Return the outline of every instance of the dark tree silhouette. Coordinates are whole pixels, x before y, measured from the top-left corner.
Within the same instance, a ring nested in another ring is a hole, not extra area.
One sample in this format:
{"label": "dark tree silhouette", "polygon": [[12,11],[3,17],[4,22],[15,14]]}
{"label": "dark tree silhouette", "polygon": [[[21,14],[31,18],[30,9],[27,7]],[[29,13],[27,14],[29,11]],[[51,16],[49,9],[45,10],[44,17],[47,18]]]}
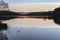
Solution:
{"label": "dark tree silhouette", "polygon": [[54,11],[55,14],[53,15],[54,19],[54,22],[58,24],[60,24],[60,6],[58,9],[57,7]]}

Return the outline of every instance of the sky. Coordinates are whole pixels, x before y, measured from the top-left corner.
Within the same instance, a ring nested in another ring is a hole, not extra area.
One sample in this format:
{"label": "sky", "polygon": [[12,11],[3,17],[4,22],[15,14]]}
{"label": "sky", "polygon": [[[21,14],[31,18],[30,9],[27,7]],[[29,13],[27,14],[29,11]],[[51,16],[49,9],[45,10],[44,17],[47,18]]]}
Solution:
{"label": "sky", "polygon": [[45,11],[54,10],[55,8],[60,6],[60,0],[3,0],[8,3],[9,3],[9,8],[11,11],[22,12],[27,12],[40,11]]}
{"label": "sky", "polygon": [[3,0],[10,3],[39,3],[44,2],[42,3],[48,2],[46,3],[53,2],[60,2],[60,0]]}

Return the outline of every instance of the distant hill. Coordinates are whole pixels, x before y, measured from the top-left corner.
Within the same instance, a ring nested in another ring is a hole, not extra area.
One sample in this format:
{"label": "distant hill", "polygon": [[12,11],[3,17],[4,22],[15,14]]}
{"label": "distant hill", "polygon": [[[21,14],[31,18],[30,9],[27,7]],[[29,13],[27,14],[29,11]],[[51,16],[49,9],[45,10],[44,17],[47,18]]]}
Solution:
{"label": "distant hill", "polygon": [[53,12],[51,11],[52,12],[48,11],[49,12],[32,12],[25,15],[32,16],[48,16]]}
{"label": "distant hill", "polygon": [[0,11],[0,15],[23,15],[21,14],[16,12],[8,11]]}
{"label": "distant hill", "polygon": [[17,17],[22,15],[22,14],[10,11],[0,11],[0,20],[7,20],[17,18],[19,18]]}

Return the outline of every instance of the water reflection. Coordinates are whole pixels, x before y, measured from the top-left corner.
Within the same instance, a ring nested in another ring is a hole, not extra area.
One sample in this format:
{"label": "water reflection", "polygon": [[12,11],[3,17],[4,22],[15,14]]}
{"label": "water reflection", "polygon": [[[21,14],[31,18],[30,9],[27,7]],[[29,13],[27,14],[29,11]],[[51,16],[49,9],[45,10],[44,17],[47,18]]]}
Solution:
{"label": "water reflection", "polygon": [[55,22],[51,21],[48,21],[50,20],[45,21],[41,19],[42,20],[38,19],[14,19],[16,20],[12,20],[6,21],[8,25],[8,30],[7,31],[3,31],[3,34],[7,36],[6,37],[7,39],[5,40],[60,40],[60,26],[59,26],[53,23]]}
{"label": "water reflection", "polygon": [[3,30],[7,30],[8,28],[7,24],[0,23],[0,40],[8,40],[8,38],[6,34],[4,32],[3,34]]}
{"label": "water reflection", "polygon": [[7,35],[1,32],[0,33],[0,40],[8,40]]}
{"label": "water reflection", "polygon": [[8,25],[5,23],[0,23],[0,30],[7,30],[8,29]]}

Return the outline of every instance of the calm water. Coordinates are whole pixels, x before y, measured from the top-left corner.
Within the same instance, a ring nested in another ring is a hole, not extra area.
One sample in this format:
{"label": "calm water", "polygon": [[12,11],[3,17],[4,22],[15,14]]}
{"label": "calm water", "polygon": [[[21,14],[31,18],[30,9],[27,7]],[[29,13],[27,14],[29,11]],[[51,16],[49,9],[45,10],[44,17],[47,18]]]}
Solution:
{"label": "calm water", "polygon": [[53,20],[48,20],[48,18],[45,22],[43,19],[34,19],[32,18],[28,19],[30,18],[27,18],[23,19],[15,19],[3,22],[8,24],[8,30],[3,30],[2,33],[3,34],[5,35],[6,39],[11,40],[60,40],[60,26],[54,23]]}

